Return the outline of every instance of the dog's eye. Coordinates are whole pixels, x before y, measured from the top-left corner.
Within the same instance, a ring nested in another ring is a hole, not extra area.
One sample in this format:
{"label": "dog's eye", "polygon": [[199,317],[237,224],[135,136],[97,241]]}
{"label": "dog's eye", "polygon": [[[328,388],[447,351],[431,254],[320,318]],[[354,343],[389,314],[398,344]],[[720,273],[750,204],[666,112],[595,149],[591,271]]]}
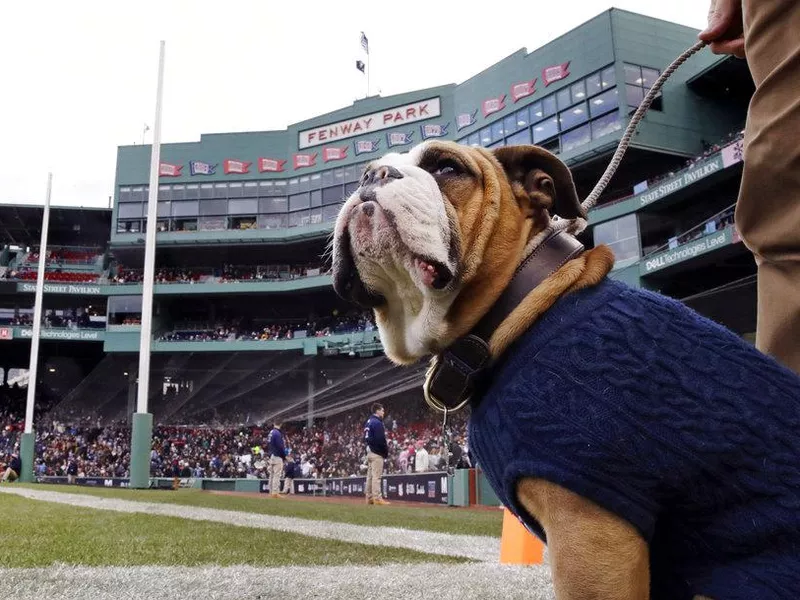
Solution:
{"label": "dog's eye", "polygon": [[443,159],[437,163],[435,168],[432,174],[435,176],[448,176],[457,175],[463,172],[460,164],[451,159]]}

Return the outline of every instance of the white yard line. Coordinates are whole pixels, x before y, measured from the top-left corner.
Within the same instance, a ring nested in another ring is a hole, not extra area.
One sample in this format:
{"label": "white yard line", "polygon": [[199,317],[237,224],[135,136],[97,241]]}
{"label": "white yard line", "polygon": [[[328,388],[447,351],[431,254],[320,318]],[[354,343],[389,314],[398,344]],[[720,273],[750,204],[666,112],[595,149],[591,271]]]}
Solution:
{"label": "white yard line", "polygon": [[350,600],[354,598],[370,600],[406,600],[410,598],[434,598],[438,600],[554,600],[554,595],[548,569],[544,567],[513,567],[487,563],[446,566],[440,564],[424,563],[385,566],[291,567],[260,568],[247,566],[221,567],[90,567],[61,565],[32,569],[0,569],[0,597],[18,600],[130,600],[134,599],[165,600],[200,598],[204,600],[238,600],[299,599]]}
{"label": "white yard line", "polygon": [[465,557],[480,561],[497,562],[499,558],[500,539],[492,537],[460,535],[390,527],[366,526],[335,522],[204,508],[184,505],[143,502],[79,494],[74,494],[18,487],[0,486],[0,492],[17,495],[32,499],[94,509],[175,517],[193,520],[207,521],[245,527],[291,532],[314,537],[371,545],[401,548],[442,555]]}

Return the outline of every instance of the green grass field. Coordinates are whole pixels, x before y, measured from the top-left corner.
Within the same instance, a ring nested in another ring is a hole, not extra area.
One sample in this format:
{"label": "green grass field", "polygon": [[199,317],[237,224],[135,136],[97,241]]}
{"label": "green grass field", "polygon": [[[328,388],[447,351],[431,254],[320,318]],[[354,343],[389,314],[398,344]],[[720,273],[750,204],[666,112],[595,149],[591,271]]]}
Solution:
{"label": "green grass field", "polygon": [[[374,564],[424,562],[461,563],[464,559],[395,548],[371,546],[314,538],[298,534],[162,516],[123,513],[75,507],[0,493],[0,564],[4,567],[37,567],[61,563],[90,566],[181,565],[252,565],[256,566]],[[79,491],[102,495],[161,502],[177,501],[186,504],[227,508],[231,500],[248,500],[207,495],[197,492],[152,492],[92,490],[50,486],[61,491]],[[247,506],[275,506],[274,510],[291,511],[292,504],[300,505],[304,503],[287,501],[282,507],[279,501],[272,502],[250,499],[252,503],[237,503],[237,510],[249,510]],[[316,504],[310,508],[329,508]]]}
{"label": "green grass field", "polygon": [[498,510],[468,510],[452,507],[371,506],[356,504],[294,500],[290,498],[272,499],[260,497],[243,497],[212,494],[198,490],[186,489],[173,491],[94,488],[75,486],[35,484],[27,488],[70,493],[78,493],[136,501],[156,502],[264,514],[374,526],[395,527],[445,533],[499,537],[502,529],[502,513]]}

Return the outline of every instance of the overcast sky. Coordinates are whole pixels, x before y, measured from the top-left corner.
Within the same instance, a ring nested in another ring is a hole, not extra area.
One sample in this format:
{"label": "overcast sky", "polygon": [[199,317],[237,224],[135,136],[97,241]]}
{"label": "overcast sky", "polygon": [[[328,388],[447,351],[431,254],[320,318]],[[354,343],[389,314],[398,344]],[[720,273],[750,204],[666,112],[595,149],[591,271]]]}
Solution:
{"label": "overcast sky", "polygon": [[144,123],[153,124],[158,45],[160,39],[167,40],[162,142],[196,141],[201,133],[282,129],[288,125],[347,105],[366,93],[365,79],[355,68],[355,60],[362,57],[359,40],[362,29],[370,41],[371,92],[389,95],[447,83],[459,83],[522,47],[533,50],[613,6],[699,28],[704,27],[708,0],[562,0],[555,2],[493,1],[465,3],[404,0],[397,2],[291,0],[279,3],[272,0],[137,0],[133,3],[107,0],[5,0],[0,25],[0,203],[43,203],[48,169],[54,172],[53,205],[105,206],[112,194],[117,146],[141,142]]}

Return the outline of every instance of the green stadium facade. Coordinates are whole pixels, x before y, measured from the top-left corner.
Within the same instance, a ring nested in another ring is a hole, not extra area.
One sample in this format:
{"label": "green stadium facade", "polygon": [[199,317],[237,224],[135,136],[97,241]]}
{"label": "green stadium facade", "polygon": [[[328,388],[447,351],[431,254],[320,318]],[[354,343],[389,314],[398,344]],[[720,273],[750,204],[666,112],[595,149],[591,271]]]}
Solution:
{"label": "green stadium facade", "polygon": [[[152,397],[162,395],[171,385],[206,389],[202,406],[212,406],[211,398],[260,398],[262,408],[272,394],[291,393],[268,414],[314,414],[313,399],[328,391],[323,407],[328,414],[379,395],[417,388],[421,370],[403,371],[387,365],[375,330],[316,336],[298,330],[291,339],[198,341],[190,335],[168,336],[169,332],[236,317],[258,324],[260,320],[302,319],[351,310],[334,296],[322,256],[341,202],[354,190],[364,165],[388,151],[402,152],[422,140],[439,138],[487,148],[532,142],[556,152],[572,169],[581,197],[587,195],[604,170],[633,111],[665,66],[696,40],[697,30],[612,8],[533,52],[522,49],[463,82],[386,97],[368,97],[340,110],[297,123],[281,131],[205,134],[197,141],[162,145],[158,196],[157,271],[185,273],[155,284]],[[618,258],[612,277],[673,296],[749,338],[755,329],[755,265],[733,226],[733,214],[741,173],[741,135],[753,86],[745,62],[702,52],[677,71],[642,122],[620,170],[590,216],[586,244],[608,243]],[[51,245],[99,247],[97,258],[83,265],[53,263],[50,269],[93,273],[97,281],[48,281],[44,308],[97,305],[106,312],[103,328],[43,328],[42,363],[82,359],[85,364],[55,392],[74,399],[123,402],[122,413],[132,413],[142,285],[125,276],[142,268],[149,179],[150,145],[118,148],[113,209],[54,209]],[[0,258],[6,276],[1,298],[6,313],[32,306],[34,281],[14,279],[24,264],[35,270],[27,248],[38,244],[41,207],[0,207],[0,222],[8,242]],[[25,367],[30,326],[4,327],[4,368]],[[241,278],[223,276],[229,266],[268,276]],[[39,369],[46,380],[51,369]]]}

